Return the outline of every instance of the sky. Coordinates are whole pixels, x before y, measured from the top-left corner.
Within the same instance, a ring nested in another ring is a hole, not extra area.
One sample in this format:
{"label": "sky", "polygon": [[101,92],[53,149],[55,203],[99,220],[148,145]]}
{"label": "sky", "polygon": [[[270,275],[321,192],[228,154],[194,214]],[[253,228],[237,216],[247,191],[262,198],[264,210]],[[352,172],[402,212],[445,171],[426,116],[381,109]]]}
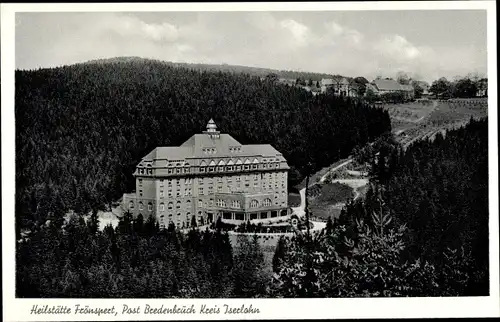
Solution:
{"label": "sky", "polygon": [[177,62],[244,65],[249,66],[337,74],[353,77],[363,76],[370,80],[377,76],[394,77],[400,71],[429,82],[440,77],[452,78],[470,73],[487,74],[486,11],[477,10],[371,11],[237,12],[158,12],[30,13],[16,13],[15,44],[17,69],[33,69],[41,67],[53,67],[96,59],[123,56],[136,56]]}

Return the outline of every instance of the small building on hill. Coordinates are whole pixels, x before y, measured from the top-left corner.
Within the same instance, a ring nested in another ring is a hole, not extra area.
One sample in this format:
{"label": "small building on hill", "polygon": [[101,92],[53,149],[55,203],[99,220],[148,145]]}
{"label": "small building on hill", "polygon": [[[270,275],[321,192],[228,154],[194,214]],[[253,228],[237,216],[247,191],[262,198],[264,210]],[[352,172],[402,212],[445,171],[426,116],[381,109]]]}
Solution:
{"label": "small building on hill", "polygon": [[328,91],[329,89],[333,91],[334,95],[341,96],[355,96],[355,91],[350,82],[348,78],[340,76],[336,76],[336,77],[324,79],[321,80],[321,92],[324,93]]}
{"label": "small building on hill", "polygon": [[392,79],[377,79],[379,80],[374,80],[371,84],[370,88],[374,91],[375,94],[379,95],[383,95],[389,93],[402,93],[406,99],[413,99],[415,95],[414,94],[414,89],[412,85],[406,85],[400,84],[396,81]]}

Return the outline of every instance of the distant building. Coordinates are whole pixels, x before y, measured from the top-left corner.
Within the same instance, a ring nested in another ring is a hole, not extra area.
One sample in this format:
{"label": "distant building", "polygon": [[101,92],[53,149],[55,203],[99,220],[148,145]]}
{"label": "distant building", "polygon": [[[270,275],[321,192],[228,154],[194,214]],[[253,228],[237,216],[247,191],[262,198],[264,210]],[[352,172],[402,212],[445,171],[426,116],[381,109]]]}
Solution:
{"label": "distant building", "polygon": [[343,96],[355,96],[356,93],[353,87],[352,88],[348,78],[339,76],[339,77],[330,78],[322,79],[320,84],[321,86],[321,92],[324,93],[329,89],[333,90],[334,95]]}
{"label": "distant building", "polygon": [[423,81],[412,81],[411,84],[411,86],[412,84],[414,91],[417,86],[421,88],[422,89],[422,93],[421,94],[422,98],[428,98],[430,95],[430,91],[429,93],[430,86],[427,82]]}
{"label": "distant building", "polygon": [[410,99],[414,98],[414,90],[412,85],[404,85],[400,84],[396,81],[391,79],[380,79],[372,81],[370,88],[378,95],[383,95],[383,94],[399,92],[404,94],[405,98]]}
{"label": "distant building", "polygon": [[225,221],[237,223],[248,220],[263,219],[288,215],[287,194],[287,178],[289,167],[281,153],[268,144],[250,145],[242,145],[228,134],[219,133],[214,122],[210,120],[204,133],[194,135],[179,147],[158,147],[145,156],[137,166],[134,175],[136,179],[136,193],[123,194],[124,207],[136,217],[140,214],[145,218],[153,215],[162,227],[166,227],[170,222],[180,228],[189,226],[194,215],[198,224],[213,222],[220,216]]}

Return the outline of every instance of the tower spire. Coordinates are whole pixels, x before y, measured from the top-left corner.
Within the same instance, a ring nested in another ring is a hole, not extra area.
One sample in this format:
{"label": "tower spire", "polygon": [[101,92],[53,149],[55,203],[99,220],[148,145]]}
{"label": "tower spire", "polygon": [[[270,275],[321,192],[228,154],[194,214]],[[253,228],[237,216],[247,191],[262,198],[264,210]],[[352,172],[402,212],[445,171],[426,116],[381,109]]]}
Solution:
{"label": "tower spire", "polygon": [[220,133],[221,132],[217,131],[217,127],[213,119],[210,119],[206,127],[206,131],[202,132],[205,134],[208,134],[212,139],[216,139],[220,138]]}

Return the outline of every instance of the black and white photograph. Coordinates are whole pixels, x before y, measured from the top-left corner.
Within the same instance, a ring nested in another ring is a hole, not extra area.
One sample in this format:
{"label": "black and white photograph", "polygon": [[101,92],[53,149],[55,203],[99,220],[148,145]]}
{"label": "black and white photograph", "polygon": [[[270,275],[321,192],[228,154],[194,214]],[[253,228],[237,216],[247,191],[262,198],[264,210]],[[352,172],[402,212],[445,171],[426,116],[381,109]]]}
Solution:
{"label": "black and white photograph", "polygon": [[[288,299],[444,299],[498,300],[498,199],[498,185],[496,67],[491,65],[490,25],[496,4],[484,0],[455,10],[452,0],[436,9],[422,9],[352,10],[330,3],[330,10],[280,6],[280,10],[248,6],[222,8],[207,3],[203,9],[172,10],[167,3],[157,10],[115,5],[99,11],[100,5],[57,10],[27,10],[28,4],[11,13],[12,66],[7,65],[3,42],[7,27],[2,22],[2,97],[6,83],[11,80],[8,106],[2,98],[2,186],[8,179],[11,189],[1,189],[13,201],[3,209],[3,236],[9,231],[9,269],[4,256],[3,275],[11,285],[12,301],[23,301],[22,319],[142,319],[144,314],[155,313],[154,319],[180,319],[171,314],[216,313],[225,320],[269,312],[262,299],[279,300],[284,310]],[[482,311],[486,314],[500,314],[499,306]],[[335,319],[334,305],[331,312],[323,314]]]}

